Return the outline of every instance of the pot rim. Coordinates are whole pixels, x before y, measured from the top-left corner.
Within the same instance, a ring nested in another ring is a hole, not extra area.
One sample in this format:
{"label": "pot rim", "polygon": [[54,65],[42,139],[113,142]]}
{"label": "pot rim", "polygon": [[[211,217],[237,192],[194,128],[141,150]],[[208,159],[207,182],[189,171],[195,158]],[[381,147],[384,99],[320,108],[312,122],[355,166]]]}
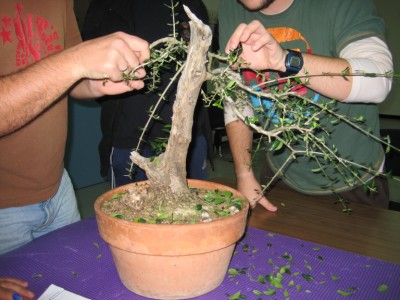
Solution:
{"label": "pot rim", "polygon": [[[105,195],[118,193],[112,191],[122,190],[127,187],[138,184],[144,184],[148,182],[148,180],[145,181],[142,181],[128,184],[112,189],[104,193],[97,198],[94,205],[96,215],[97,214],[101,214],[103,217],[114,220],[116,218],[109,215],[104,212],[101,208],[101,204],[110,199],[104,197]],[[217,222],[222,222],[225,218],[221,218],[208,222],[204,222],[181,224],[162,224],[142,223],[129,221],[121,219],[116,219],[120,222],[132,225],[133,224],[137,225],[141,227],[148,227],[150,228],[155,227],[172,225],[173,226],[192,226],[208,224],[214,224]],[[241,193],[235,189],[225,185],[211,181],[194,179],[188,179],[188,184],[190,187],[190,183],[194,183],[207,182],[211,183],[216,186],[220,190],[227,190],[236,194],[238,194],[239,198],[246,200],[242,193]],[[226,218],[237,218],[243,214],[244,212],[248,213],[249,207],[249,201],[245,201],[242,209],[236,214]]]}
{"label": "pot rim", "polygon": [[[160,255],[189,255],[198,253],[214,251],[226,247],[235,243],[243,236],[247,222],[247,216],[249,205],[247,201],[243,209],[234,215],[208,222],[201,222],[193,224],[160,224],[138,223],[124,220],[113,217],[107,214],[101,210],[101,205],[110,196],[125,187],[122,186],[104,193],[96,200],[95,207],[96,217],[100,234],[107,243],[117,248],[124,250],[143,254]],[[211,182],[214,187],[218,189],[224,189],[233,192],[241,198],[242,194],[231,188],[217,183]],[[189,180],[189,185],[196,187],[196,183],[205,182],[200,180],[196,182]],[[193,243],[193,235],[197,240]]]}

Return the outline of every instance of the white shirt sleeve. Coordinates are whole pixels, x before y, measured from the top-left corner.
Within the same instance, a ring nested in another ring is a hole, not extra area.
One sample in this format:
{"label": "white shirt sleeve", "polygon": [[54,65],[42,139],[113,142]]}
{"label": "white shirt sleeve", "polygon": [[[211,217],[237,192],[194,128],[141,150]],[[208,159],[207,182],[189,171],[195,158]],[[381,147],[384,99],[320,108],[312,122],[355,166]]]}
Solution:
{"label": "white shirt sleeve", "polygon": [[[227,102],[225,102],[224,105],[224,118],[225,126],[231,122],[238,120],[239,118],[235,113],[232,107],[232,104]],[[241,114],[245,117],[251,118],[254,116],[254,112],[251,106],[249,105],[244,105],[240,110]]]}
{"label": "white shirt sleeve", "polygon": [[[392,56],[385,42],[377,37],[370,37],[352,43],[348,45],[341,51],[340,56],[348,61],[351,66],[352,73],[376,73],[383,74],[387,72],[393,71],[393,63]],[[348,97],[342,102],[352,102],[379,103],[384,101],[391,89],[392,79],[387,77],[375,77],[353,76],[353,82],[351,91]]]}
{"label": "white shirt sleeve", "polygon": [[[239,117],[236,115],[232,106],[234,104],[229,103],[226,101],[224,101],[224,120],[225,126],[230,123],[234,121],[239,120]],[[243,116],[250,118],[254,117],[254,112],[250,104],[246,105],[244,103],[240,109],[239,109]],[[237,73],[233,75],[237,78],[234,79],[241,81],[242,80],[240,74]]]}

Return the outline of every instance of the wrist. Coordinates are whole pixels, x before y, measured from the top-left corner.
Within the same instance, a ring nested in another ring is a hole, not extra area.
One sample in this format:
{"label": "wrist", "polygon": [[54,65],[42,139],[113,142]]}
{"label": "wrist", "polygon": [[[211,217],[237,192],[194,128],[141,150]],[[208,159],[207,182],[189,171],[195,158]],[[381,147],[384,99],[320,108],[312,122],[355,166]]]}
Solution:
{"label": "wrist", "polygon": [[241,170],[240,172],[236,172],[236,177],[238,181],[244,180],[253,179],[255,178],[254,173],[251,167],[249,167],[249,168],[245,170]]}
{"label": "wrist", "polygon": [[295,75],[299,73],[303,67],[303,57],[301,52],[290,50],[285,50],[287,54],[286,54],[284,62],[285,72],[284,70],[285,75]]}

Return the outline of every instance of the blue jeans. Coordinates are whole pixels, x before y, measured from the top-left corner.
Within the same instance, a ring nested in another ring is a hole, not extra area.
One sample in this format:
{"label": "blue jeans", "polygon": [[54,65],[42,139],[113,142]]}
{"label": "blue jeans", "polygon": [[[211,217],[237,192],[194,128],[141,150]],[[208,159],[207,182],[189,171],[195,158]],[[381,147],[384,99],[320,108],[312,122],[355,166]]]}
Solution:
{"label": "blue jeans", "polygon": [[[130,149],[114,148],[113,149],[110,159],[110,170],[111,186],[112,188],[134,182],[147,180],[147,177],[144,171],[137,166],[135,166],[131,174],[131,178],[129,177],[130,161]],[[187,162],[187,178],[206,180],[207,178],[207,143],[206,139],[202,134],[193,140],[189,148]],[[145,157],[150,157],[154,155],[151,148],[147,146],[142,147],[141,155]]]}
{"label": "blue jeans", "polygon": [[77,202],[72,184],[66,169],[63,174],[57,193],[51,198],[42,202],[30,205],[0,209],[0,254],[6,253],[19,247],[47,233],[64,226],[80,220],[80,216],[77,205]]}

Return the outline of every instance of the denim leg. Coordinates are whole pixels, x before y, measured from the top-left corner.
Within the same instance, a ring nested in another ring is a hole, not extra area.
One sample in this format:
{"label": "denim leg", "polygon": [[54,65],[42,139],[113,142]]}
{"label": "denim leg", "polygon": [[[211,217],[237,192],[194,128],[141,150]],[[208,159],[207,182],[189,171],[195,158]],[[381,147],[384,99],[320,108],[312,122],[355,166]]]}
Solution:
{"label": "denim leg", "polygon": [[73,188],[67,172],[64,170],[63,176],[58,190],[55,196],[48,200],[30,205],[0,209],[0,255],[20,247],[25,244],[31,241],[35,238],[58,228],[74,222],[80,219],[79,213]]}
{"label": "denim leg", "polygon": [[41,226],[36,229],[32,231],[33,238],[36,238],[57,229],[78,221],[80,220],[80,215],[77,204],[77,200],[75,194],[74,189],[69,176],[66,170],[64,170],[61,182],[59,188],[57,192],[53,197],[46,201],[42,202],[42,208],[45,213],[46,217],[45,221]]}
{"label": "denim leg", "polygon": [[43,222],[43,216],[38,204],[19,207],[13,207],[0,209],[0,254],[3,254],[13,250],[33,240],[31,233],[32,228],[36,227]]}

